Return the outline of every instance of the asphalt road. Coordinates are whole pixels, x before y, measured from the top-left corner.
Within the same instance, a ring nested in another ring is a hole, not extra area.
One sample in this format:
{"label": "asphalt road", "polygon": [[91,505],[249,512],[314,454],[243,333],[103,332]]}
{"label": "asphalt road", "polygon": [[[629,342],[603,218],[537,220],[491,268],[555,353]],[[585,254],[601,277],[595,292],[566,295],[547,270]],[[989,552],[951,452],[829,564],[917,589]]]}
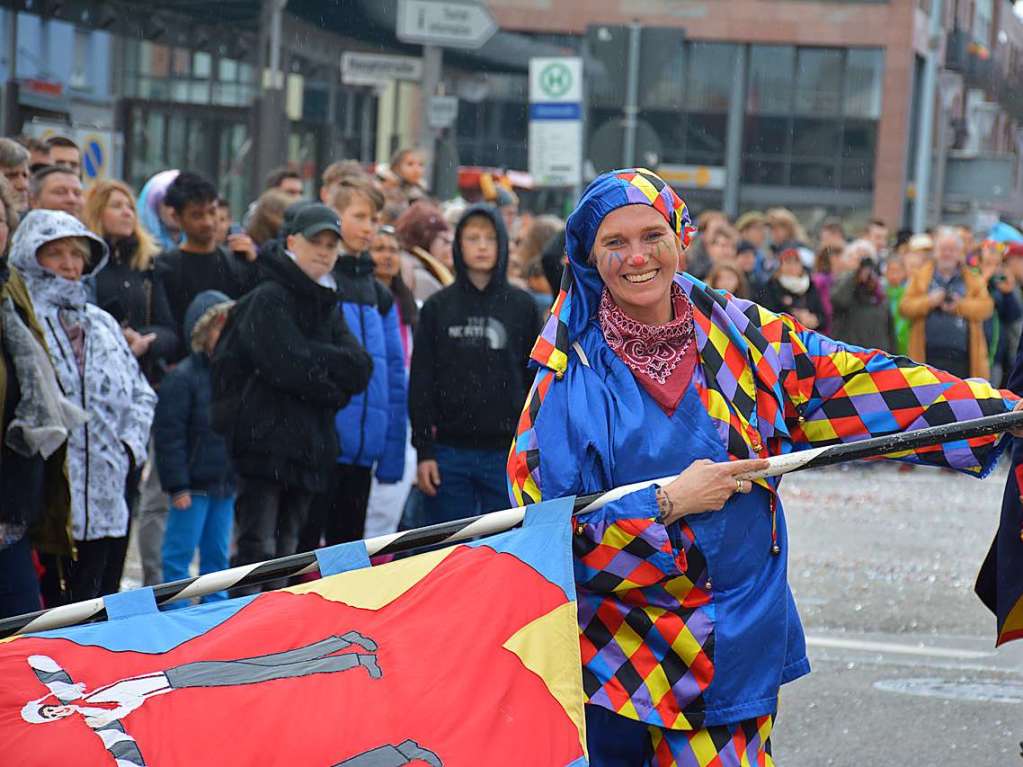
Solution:
{"label": "asphalt road", "polygon": [[859,465],[787,476],[781,488],[790,531],[790,580],[806,630],[813,673],[783,688],[773,743],[778,767],[857,767],[883,765],[998,767],[1023,767],[1023,641],[994,650],[994,618],[972,593],[973,581],[996,528],[1005,476],[1004,468],[984,481],[928,468],[900,474],[892,464]]}

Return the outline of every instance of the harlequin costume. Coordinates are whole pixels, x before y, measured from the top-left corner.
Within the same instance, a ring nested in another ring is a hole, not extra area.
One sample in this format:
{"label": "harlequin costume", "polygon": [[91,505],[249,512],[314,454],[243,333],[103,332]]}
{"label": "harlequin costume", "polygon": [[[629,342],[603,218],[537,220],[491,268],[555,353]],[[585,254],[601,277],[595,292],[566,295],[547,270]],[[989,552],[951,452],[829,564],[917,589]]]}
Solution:
{"label": "harlequin costume", "polygon": [[[628,330],[602,314],[605,286],[589,258],[600,223],[609,212],[631,203],[655,207],[686,246],[692,230],[686,205],[658,176],[641,168],[600,175],[588,188],[567,223],[565,281],[531,357],[538,371],[509,456],[509,490],[517,505],[594,492],[680,472],[697,459],[726,460],[761,457],[1005,412],[1015,403],[982,380],[963,381],[921,364],[834,341],[751,302],[719,293],[684,272],[676,275],[672,287],[675,319],[690,311],[696,362],[675,403],[650,395],[656,364],[641,372],[614,335]],[[721,510],[688,516],[666,527],[660,523],[654,487],[634,492],[576,519],[575,564],[591,765],[771,765],[769,741],[780,686],[809,672],[802,627],[787,581],[787,537],[777,478],[757,481],[751,493],[733,495]],[[1003,444],[989,437],[902,454],[898,458],[984,476],[994,465]],[[661,357],[655,328],[632,342],[649,343],[647,361]],[[682,354],[659,371],[667,382],[685,362]]]}

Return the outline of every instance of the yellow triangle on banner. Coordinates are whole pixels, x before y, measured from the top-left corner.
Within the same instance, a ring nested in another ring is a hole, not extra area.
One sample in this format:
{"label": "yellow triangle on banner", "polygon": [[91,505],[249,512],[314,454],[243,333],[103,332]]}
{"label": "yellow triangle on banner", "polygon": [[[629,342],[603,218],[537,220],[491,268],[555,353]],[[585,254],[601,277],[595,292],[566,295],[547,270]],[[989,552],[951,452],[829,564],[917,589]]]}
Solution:
{"label": "yellow triangle on banner", "polygon": [[503,646],[515,654],[527,668],[542,679],[552,696],[558,701],[578,730],[581,746],[586,754],[586,736],[582,689],[580,676],[581,658],[576,603],[571,602],[560,605],[548,613],[524,626],[506,641]]}
{"label": "yellow triangle on banner", "polygon": [[297,594],[315,593],[327,600],[341,602],[360,609],[379,610],[392,602],[414,587],[454,551],[455,546],[383,564],[350,571],[281,590]]}
{"label": "yellow triangle on banner", "polygon": [[1011,640],[1023,638],[1023,597],[1021,597],[1009,612],[1003,625],[996,644],[997,647]]}

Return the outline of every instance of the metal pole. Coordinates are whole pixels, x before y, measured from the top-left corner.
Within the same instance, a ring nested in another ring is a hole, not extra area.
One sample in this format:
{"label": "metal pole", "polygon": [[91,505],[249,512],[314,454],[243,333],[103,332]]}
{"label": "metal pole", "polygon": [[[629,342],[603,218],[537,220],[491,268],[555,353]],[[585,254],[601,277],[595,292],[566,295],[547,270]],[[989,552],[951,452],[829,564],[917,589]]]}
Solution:
{"label": "metal pole", "polygon": [[934,106],[936,95],[938,56],[941,44],[942,24],[942,0],[931,0],[931,5],[928,32],[927,50],[921,87],[921,111],[918,128],[915,170],[915,182],[916,191],[913,208],[912,227],[914,231],[921,232],[926,229],[928,222],[928,211],[932,157]]}
{"label": "metal pole", "polygon": [[282,12],[287,0],[273,0],[272,5],[270,24],[270,49],[269,66],[271,74],[271,88],[278,89],[282,87],[278,77],[280,71],[282,26]]}
{"label": "metal pole", "polygon": [[733,219],[738,215],[739,203],[739,188],[742,166],[743,123],[745,114],[747,57],[748,46],[739,44],[737,50],[731,86],[730,101],[727,123],[726,154],[726,172],[723,205],[725,212]]}
{"label": "metal pole", "polygon": [[[262,182],[268,172],[287,159],[287,139],[289,123],[285,113],[284,78],[281,69],[282,60],[283,12],[287,0],[264,0],[260,29],[259,71],[260,95],[256,104],[253,135],[254,171],[250,180],[250,193],[255,198],[262,190]],[[262,71],[265,64],[269,72]]]}
{"label": "metal pole", "polygon": [[639,84],[640,50],[642,27],[639,22],[633,21],[629,26],[629,34],[627,66],[625,103],[624,107],[622,164],[626,169],[635,166],[636,137],[639,106]]}
{"label": "metal pole", "polygon": [[[859,441],[814,448],[769,457],[767,469],[738,475],[736,479],[753,480],[868,458],[882,458],[894,453],[905,453],[926,447],[1000,433],[1023,426],[1022,411],[1005,413],[871,438]],[[315,552],[305,552],[265,562],[247,565],[152,587],[156,604],[163,604],[177,599],[197,597],[220,591],[319,571]],[[521,523],[529,507],[523,506],[423,528],[363,540],[368,556],[410,551],[433,545],[452,543],[508,530]],[[105,617],[103,598],[98,598],[37,612],[0,619],[0,638],[63,627]],[[578,514],[590,513],[633,492],[670,483],[678,476],[674,475],[632,483],[604,492],[574,498],[574,511]]]}
{"label": "metal pole", "polygon": [[437,94],[441,79],[443,60],[443,50],[440,46],[428,45],[423,45],[423,71],[421,83],[421,108],[419,112],[419,148],[425,158],[424,179],[432,179],[433,173],[436,139],[436,130],[430,126],[428,117],[431,98]]}
{"label": "metal pole", "polygon": [[14,7],[8,7],[5,12],[9,23],[8,48],[8,79],[12,81],[17,78],[18,27],[18,10]]}
{"label": "metal pole", "polygon": [[7,41],[8,47],[7,57],[8,63],[8,78],[4,93],[5,108],[1,110],[4,118],[4,134],[13,136],[17,131],[16,127],[17,117],[17,105],[14,95],[11,91],[17,78],[18,36],[18,11],[16,7],[9,7],[4,11],[9,24],[9,32]]}

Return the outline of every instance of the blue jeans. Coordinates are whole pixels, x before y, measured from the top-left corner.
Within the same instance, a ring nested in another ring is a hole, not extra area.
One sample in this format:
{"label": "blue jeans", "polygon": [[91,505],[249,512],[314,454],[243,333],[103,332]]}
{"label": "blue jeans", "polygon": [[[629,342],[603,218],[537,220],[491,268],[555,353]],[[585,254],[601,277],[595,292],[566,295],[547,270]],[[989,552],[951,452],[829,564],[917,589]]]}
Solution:
{"label": "blue jeans", "polygon": [[440,483],[436,497],[424,496],[424,512],[426,525],[461,519],[509,507],[506,469],[507,451],[466,449],[437,445],[435,450],[440,476]]}
{"label": "blue jeans", "polygon": [[[189,566],[198,545],[200,555],[200,575],[219,571],[229,568],[229,548],[234,512],[234,496],[222,497],[192,494],[189,509],[170,508],[162,549],[163,581],[169,582],[189,577]],[[226,590],[203,596],[202,603],[227,599]],[[188,600],[179,600],[168,604],[169,609],[188,606]]]}

